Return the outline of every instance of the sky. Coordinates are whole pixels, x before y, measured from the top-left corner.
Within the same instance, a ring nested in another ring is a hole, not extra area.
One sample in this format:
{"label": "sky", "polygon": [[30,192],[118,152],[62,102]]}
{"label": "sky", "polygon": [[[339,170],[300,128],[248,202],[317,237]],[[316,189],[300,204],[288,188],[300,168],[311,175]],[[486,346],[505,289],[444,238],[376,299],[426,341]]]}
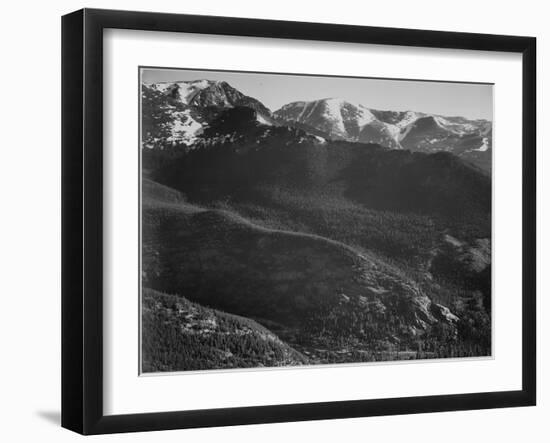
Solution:
{"label": "sky", "polygon": [[157,69],[143,68],[142,73],[142,82],[147,83],[181,81],[204,79],[226,82],[243,93],[259,100],[273,112],[285,104],[296,101],[309,101],[327,98],[339,98],[355,103],[359,103],[371,109],[399,111],[411,110],[446,116],[461,116],[472,119],[482,119],[493,120],[493,86],[488,84],[460,83],[408,80],[318,76],[302,75],[189,70],[179,69]]}

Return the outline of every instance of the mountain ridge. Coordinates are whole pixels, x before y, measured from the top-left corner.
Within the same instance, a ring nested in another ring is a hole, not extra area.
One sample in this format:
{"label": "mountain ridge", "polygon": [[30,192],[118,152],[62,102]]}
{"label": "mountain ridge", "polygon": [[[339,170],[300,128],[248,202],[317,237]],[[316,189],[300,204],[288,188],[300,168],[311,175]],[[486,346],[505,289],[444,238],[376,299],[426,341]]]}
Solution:
{"label": "mountain ridge", "polygon": [[[353,355],[361,361],[370,361],[382,358],[376,352],[386,352],[394,346],[410,348],[420,336],[429,335],[443,325],[450,331],[455,331],[460,318],[445,306],[430,299],[417,285],[371,254],[362,252],[344,243],[317,235],[261,226],[231,211],[201,207],[185,201],[175,204],[147,204],[144,209],[146,229],[144,239],[144,285],[164,293],[177,294],[203,306],[246,317],[262,324],[292,347],[317,362],[337,362]],[[147,193],[158,186],[153,182],[147,181]],[[208,274],[208,280],[197,277]]]}
{"label": "mountain ridge", "polygon": [[[362,104],[336,98],[327,98],[318,100],[290,102],[272,113],[281,123],[294,121],[325,132],[332,138],[365,143],[376,143],[394,149],[409,149],[424,152],[433,152],[437,150],[455,151],[455,145],[463,146],[455,152],[466,159],[473,156],[467,154],[474,151],[483,152],[491,150],[492,136],[488,133],[493,123],[484,119],[472,120],[457,116],[450,117],[418,111],[385,111],[370,108]],[[432,122],[431,126],[427,128],[426,122]]]}
{"label": "mountain ridge", "polygon": [[410,110],[404,111],[378,110],[357,102],[334,97],[315,100],[290,102],[273,112],[258,99],[243,94],[226,81],[198,80],[149,83],[142,85],[143,106],[145,114],[157,113],[150,124],[145,115],[142,136],[144,145],[151,148],[163,144],[180,145],[192,150],[195,144],[214,119],[224,110],[237,107],[248,107],[255,110],[258,123],[270,126],[284,125],[298,128],[324,139],[343,140],[354,142],[374,143],[394,149],[406,149],[423,152],[448,151],[487,170],[491,171],[492,145],[492,122],[484,119],[469,119],[462,116],[447,116]]}

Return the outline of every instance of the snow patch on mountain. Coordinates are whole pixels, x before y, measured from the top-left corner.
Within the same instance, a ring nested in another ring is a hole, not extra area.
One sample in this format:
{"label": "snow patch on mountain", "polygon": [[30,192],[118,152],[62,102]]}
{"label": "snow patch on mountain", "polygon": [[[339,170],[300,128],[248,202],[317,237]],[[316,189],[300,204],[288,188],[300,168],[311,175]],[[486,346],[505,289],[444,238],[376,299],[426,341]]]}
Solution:
{"label": "snow patch on mountain", "polygon": [[326,139],[322,137],[314,135],[314,137],[318,142],[322,144],[326,143]]}
{"label": "snow patch on mountain", "polygon": [[462,135],[474,132],[476,130],[476,126],[473,124],[465,121],[457,122],[451,121],[445,117],[439,116],[433,116],[436,123],[442,128],[453,133],[458,135]]}
{"label": "snow patch on mountain", "polygon": [[487,151],[489,148],[489,139],[486,137],[484,137],[482,143],[482,144],[479,148],[475,149],[472,149],[472,151],[483,152]]}
{"label": "snow patch on mountain", "polygon": [[[303,108],[298,118],[298,122],[302,122],[308,119],[313,113],[317,107],[320,101],[316,100],[316,101],[308,103],[304,103],[302,104]],[[306,116],[306,112],[307,110],[307,114]]]}
{"label": "snow patch on mountain", "polygon": [[424,116],[424,115],[417,112],[411,111],[406,111],[402,119],[396,123],[396,125],[400,130],[403,128],[407,127],[412,123],[413,123],[419,118]]}
{"label": "snow patch on mountain", "polygon": [[346,132],[342,115],[342,107],[345,102],[339,99],[329,99],[324,101],[325,107],[324,114],[325,118],[332,122],[334,129],[340,132],[343,136]]}
{"label": "snow patch on mountain", "polygon": [[376,118],[369,109],[368,109],[362,105],[355,106],[360,112],[357,119],[357,122],[360,128],[361,128],[375,120],[376,120]]}
{"label": "snow patch on mountain", "polygon": [[182,103],[189,105],[195,96],[201,91],[217,83],[213,81],[202,79],[204,80],[187,81],[165,82],[154,83],[150,85],[159,91],[169,95],[176,96],[180,99]]}
{"label": "snow patch on mountain", "polygon": [[388,132],[394,141],[395,140],[398,144],[400,140],[401,128],[397,125],[386,123],[384,123],[388,131]]}
{"label": "snow patch on mountain", "polygon": [[260,123],[266,125],[272,126],[272,123],[270,122],[263,116],[259,113],[257,113],[256,116],[256,120]]}
{"label": "snow patch on mountain", "polygon": [[179,142],[187,145],[191,145],[196,141],[197,137],[203,130],[202,124],[196,121],[190,114],[190,110],[186,108],[186,110],[173,113],[174,119],[171,124],[171,129],[170,127],[171,135],[166,139],[172,143]]}
{"label": "snow patch on mountain", "polygon": [[400,131],[397,138],[397,141],[400,142],[406,137],[413,127],[413,124],[415,120],[414,119],[411,123],[405,126],[400,128]]}
{"label": "snow patch on mountain", "polygon": [[189,104],[192,100],[197,94],[199,92],[205,89],[215,83],[210,81],[204,80],[198,80],[200,81],[188,82],[178,82],[180,97],[184,103]]}
{"label": "snow patch on mountain", "polygon": [[444,129],[446,129],[450,126],[451,126],[449,121],[444,118],[440,116],[433,116],[434,121],[435,121],[438,126]]}

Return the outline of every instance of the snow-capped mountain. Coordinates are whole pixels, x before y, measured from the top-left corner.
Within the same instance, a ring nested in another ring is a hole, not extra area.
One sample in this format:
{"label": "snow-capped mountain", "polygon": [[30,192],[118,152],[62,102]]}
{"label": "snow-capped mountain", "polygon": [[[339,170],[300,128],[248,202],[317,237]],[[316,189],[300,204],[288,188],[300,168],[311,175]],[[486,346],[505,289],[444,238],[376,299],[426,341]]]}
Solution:
{"label": "snow-capped mountain", "polygon": [[[164,143],[181,144],[191,146],[212,120],[217,117],[222,110],[242,106],[253,108],[256,112],[257,120],[261,123],[271,125],[275,124],[270,110],[259,101],[242,93],[224,81],[214,81],[202,79],[193,81],[161,82],[142,85],[143,142],[145,146],[154,146],[159,142]],[[151,125],[147,125],[149,117]]]}
{"label": "snow-capped mountain", "polygon": [[307,102],[292,102],[274,112],[274,116],[282,122],[297,122],[324,132],[331,138],[351,141],[380,144],[392,148],[425,151],[445,150],[454,151],[458,144],[465,148],[458,151],[479,149],[486,146],[490,146],[491,138],[488,134],[492,124],[484,120],[468,120],[462,117],[446,117],[411,111],[399,112],[370,109],[362,104],[352,103],[341,99],[329,98]]}
{"label": "snow-capped mountain", "polygon": [[205,107],[213,107],[229,108],[239,106],[246,106],[254,109],[262,116],[267,119],[271,118],[271,111],[256,99],[245,95],[224,81],[214,81],[201,79],[203,80],[162,83],[153,84],[149,86],[154,88],[170,97],[176,101],[188,106]]}
{"label": "snow-capped mountain", "polygon": [[202,142],[197,144],[210,124],[226,110],[239,107],[254,109],[256,121],[261,124],[275,126],[291,126],[323,139],[327,139],[376,144],[393,149],[405,149],[424,152],[447,151],[468,160],[486,170],[491,170],[492,132],[492,122],[485,120],[469,120],[463,117],[448,117],[413,111],[386,111],[373,109],[361,104],[335,98],[330,98],[306,102],[302,101],[289,103],[273,113],[257,99],[247,96],[224,81],[214,81],[202,79],[193,81],[162,82],[142,85],[142,115],[143,143],[144,147],[182,146],[188,149],[200,146]]}
{"label": "snow-capped mountain", "polygon": [[392,148],[399,148],[398,136],[399,132],[398,127],[379,120],[370,109],[361,104],[351,103],[341,99],[332,98],[306,102],[295,102],[285,105],[273,114],[280,122],[296,122],[313,128],[327,134],[329,138],[353,141],[377,143]]}

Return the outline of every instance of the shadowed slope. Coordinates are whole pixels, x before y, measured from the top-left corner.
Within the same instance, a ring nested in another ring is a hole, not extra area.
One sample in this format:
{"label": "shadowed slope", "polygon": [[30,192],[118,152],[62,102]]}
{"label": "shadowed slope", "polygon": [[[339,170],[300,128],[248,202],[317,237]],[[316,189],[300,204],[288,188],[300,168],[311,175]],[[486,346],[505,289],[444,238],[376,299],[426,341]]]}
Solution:
{"label": "shadowed slope", "polygon": [[[265,228],[228,211],[210,210],[184,203],[180,206],[171,204],[144,205],[143,258],[144,285],[164,292],[178,294],[207,306],[255,319],[267,326],[292,345],[316,358],[315,349],[345,350],[344,354],[362,351],[361,359],[375,359],[374,351],[386,351],[394,346],[409,349],[420,335],[430,334],[432,326],[440,322],[453,331],[458,319],[445,308],[432,302],[413,282],[367,253],[362,253],[347,245],[318,235]],[[337,353],[322,356],[327,361],[337,361]]]}

